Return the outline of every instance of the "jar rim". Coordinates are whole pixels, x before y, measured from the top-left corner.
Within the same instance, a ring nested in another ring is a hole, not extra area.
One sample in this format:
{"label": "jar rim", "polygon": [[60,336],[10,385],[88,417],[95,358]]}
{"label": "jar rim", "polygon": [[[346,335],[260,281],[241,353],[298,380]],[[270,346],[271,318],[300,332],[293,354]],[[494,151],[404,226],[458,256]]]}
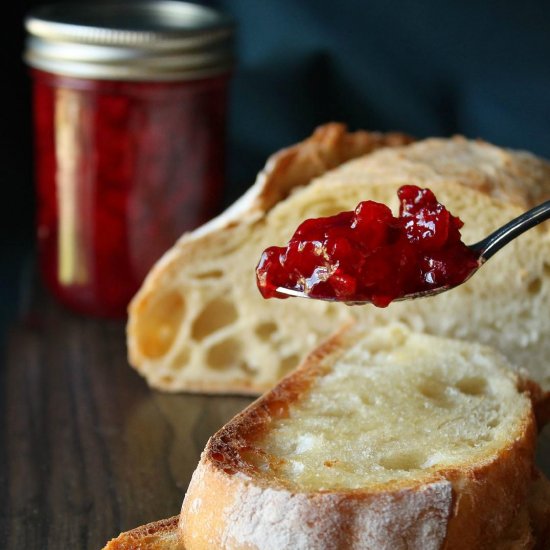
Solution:
{"label": "jar rim", "polygon": [[138,78],[167,80],[193,78],[228,71],[233,63],[233,46],[234,22],[228,15],[209,7],[178,0],[108,0],[101,3],[68,4],[64,3],[42,6],[31,11],[25,19],[25,26],[28,33],[24,55],[25,62],[34,68],[79,77],[129,80]]}

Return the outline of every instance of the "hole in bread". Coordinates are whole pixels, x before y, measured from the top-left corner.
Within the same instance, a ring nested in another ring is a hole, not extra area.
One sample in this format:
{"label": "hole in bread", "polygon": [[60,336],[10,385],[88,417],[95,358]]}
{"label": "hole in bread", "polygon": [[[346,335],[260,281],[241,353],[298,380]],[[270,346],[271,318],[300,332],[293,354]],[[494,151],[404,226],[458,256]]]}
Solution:
{"label": "hole in bread", "polygon": [[189,362],[190,356],[190,352],[189,348],[185,347],[180,351],[177,354],[172,360],[171,365],[172,369],[176,370],[180,370],[187,366]]}
{"label": "hole in bread", "polygon": [[495,428],[499,425],[499,421],[498,418],[493,418],[487,422],[488,427],[491,428]]}
{"label": "hole in bread", "polygon": [[411,452],[404,452],[384,457],[378,462],[384,468],[390,470],[398,470],[407,471],[419,469],[425,461],[425,457],[420,455],[419,453]]}
{"label": "hole in bread", "polygon": [[455,384],[456,388],[463,394],[475,396],[482,395],[485,393],[487,386],[487,382],[485,378],[478,376],[472,376],[470,377],[466,377],[462,379]]}
{"label": "hole in bread", "polygon": [[366,406],[370,406],[374,404],[375,403],[373,399],[368,395],[363,393],[360,393],[358,396],[362,404]]}
{"label": "hole in bread", "polygon": [[282,359],[279,368],[279,376],[283,376],[289,372],[293,369],[298,366],[299,361],[299,357],[296,353],[286,357]]}
{"label": "hole in bread", "polygon": [[433,403],[438,406],[443,407],[448,406],[448,398],[446,392],[447,386],[439,381],[437,380],[424,380],[418,387],[419,392]]}
{"label": "hole in bread", "polygon": [[161,384],[166,386],[170,386],[173,384],[174,380],[173,376],[169,375],[163,375],[159,380]]}
{"label": "hole in bread", "polygon": [[226,458],[224,454],[220,452],[213,452],[211,455],[212,459],[217,462],[225,462]]}
{"label": "hole in bread", "polygon": [[474,448],[482,446],[484,442],[485,443],[491,440],[492,439],[488,434],[484,433],[481,433],[476,435],[475,439],[465,439],[464,442],[470,447]]}
{"label": "hole in bread", "polygon": [[217,298],[210,302],[202,311],[193,323],[191,330],[191,335],[194,340],[201,341],[209,335],[226,326],[233,324],[238,317],[238,313],[233,303],[226,299],[222,298]]}
{"label": "hole in bread", "polygon": [[377,353],[383,354],[405,345],[408,336],[402,327],[396,325],[383,336],[385,337],[380,338],[375,342],[369,343],[368,350],[374,357]]}
{"label": "hole in bread", "polygon": [[468,284],[465,284],[461,286],[461,290],[463,294],[472,294],[473,292],[473,288],[472,286]]}
{"label": "hole in bread", "polygon": [[539,294],[542,288],[542,279],[537,277],[529,282],[528,287],[527,285],[527,290],[529,294],[534,295]]}
{"label": "hole in bread", "polygon": [[271,335],[275,333],[277,329],[277,324],[273,322],[263,322],[256,327],[255,332],[261,340],[266,341],[270,339]]}
{"label": "hole in bread", "polygon": [[175,291],[171,291],[164,294],[156,300],[152,301],[146,302],[140,315],[136,316],[136,330],[137,344],[144,355],[149,358],[158,358],[164,355],[170,348],[178,332],[184,312],[184,301],[181,295]]}
{"label": "hole in bread", "polygon": [[545,278],[550,276],[550,263],[544,262],[543,265],[543,270],[545,277]]}
{"label": "hole in bread", "polygon": [[333,319],[337,317],[338,317],[339,313],[338,309],[332,308],[328,307],[330,308],[325,309],[322,314],[324,319]]}
{"label": "hole in bread", "polygon": [[193,278],[198,279],[196,280],[220,279],[223,277],[224,273],[221,269],[214,269],[207,271],[193,275]]}
{"label": "hole in bread", "polygon": [[220,342],[213,346],[209,349],[206,356],[207,366],[214,369],[226,369],[235,366],[241,351],[241,345],[239,341],[233,338],[231,338]]}

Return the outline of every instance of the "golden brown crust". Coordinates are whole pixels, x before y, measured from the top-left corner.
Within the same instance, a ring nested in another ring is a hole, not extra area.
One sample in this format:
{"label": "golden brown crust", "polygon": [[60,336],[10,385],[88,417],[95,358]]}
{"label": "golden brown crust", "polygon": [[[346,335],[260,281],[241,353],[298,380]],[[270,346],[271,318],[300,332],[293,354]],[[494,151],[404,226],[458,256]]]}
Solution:
{"label": "golden brown crust", "polygon": [[186,550],[183,542],[179,539],[179,535],[177,527],[179,516],[173,516],[173,517],[150,523],[122,533],[117,537],[108,542],[103,550]]}
{"label": "golden brown crust", "polygon": [[[548,550],[550,546],[550,482],[540,471],[534,471],[534,478],[529,490],[527,504],[519,510],[516,518],[505,531],[499,541],[492,546],[496,550]],[[179,515],[170,518],[151,523],[120,534],[117,538],[113,539],[105,546],[103,550],[186,550],[183,543],[179,538],[178,529]],[[216,494],[212,494],[212,499],[217,499]],[[180,531],[184,530],[182,525]]]}
{"label": "golden brown crust", "polygon": [[[417,544],[411,544],[409,548],[441,548],[452,502],[452,491],[449,484],[438,482],[420,488],[368,494],[356,492],[349,494],[330,492],[293,493],[275,488],[264,487],[239,475],[229,476],[205,460],[204,454],[191,482],[182,507],[179,528],[186,546],[194,550],[214,548],[232,549],[243,548],[307,548],[313,550],[324,548],[380,548],[375,544],[386,538],[388,543],[413,539]],[[430,546],[419,545],[422,538],[420,523],[431,525]],[[390,538],[391,524],[403,526],[398,535]],[[267,522],[259,520],[263,510],[269,510],[271,516]],[[307,530],[307,543],[295,544]],[[376,523],[374,537],[367,532]]]}
{"label": "golden brown crust", "polygon": [[550,392],[544,391],[537,382],[530,379],[528,372],[524,370],[520,370],[520,377],[519,382],[521,390],[527,393],[530,397],[532,403],[537,424],[539,431],[543,429],[550,419]]}
{"label": "golden brown crust", "polygon": [[258,180],[262,182],[263,187],[257,198],[253,207],[266,212],[275,204],[285,199],[293,188],[305,185],[315,178],[351,159],[368,154],[383,147],[395,147],[405,145],[413,142],[414,138],[403,133],[395,132],[388,133],[370,132],[361,130],[349,133],[345,124],[332,122],[318,127],[309,138],[293,146],[283,149],[269,158],[265,168],[260,174]]}

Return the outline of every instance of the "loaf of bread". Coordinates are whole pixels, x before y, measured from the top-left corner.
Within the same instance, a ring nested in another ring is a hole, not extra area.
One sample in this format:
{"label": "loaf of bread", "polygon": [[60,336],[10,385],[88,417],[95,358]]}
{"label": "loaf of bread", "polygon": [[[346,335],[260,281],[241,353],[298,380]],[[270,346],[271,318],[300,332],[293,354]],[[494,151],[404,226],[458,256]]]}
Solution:
{"label": "loaf of bread", "polygon": [[406,138],[378,136],[373,142],[378,148],[373,153],[361,154],[374,148],[367,134],[346,134],[341,126],[331,125],[319,129],[313,138],[271,158],[254,188],[230,211],[203,228],[184,236],[155,266],[130,306],[128,328],[129,361],[153,387],[163,390],[257,394],[271,387],[334,329],[355,317],[371,328],[398,320],[420,331],[488,344],[504,352],[514,364],[525,368],[546,391],[550,389],[550,224],[543,224],[519,237],[495,256],[464,285],[435,297],[391,304],[386,309],[295,299],[264,301],[255,287],[255,267],[265,246],[285,244],[301,220],[352,209],[362,200],[371,199],[396,207],[396,190],[405,183],[431,188],[439,200],[464,221],[463,240],[472,244],[534,205],[550,197],[550,164],[527,153],[505,150],[481,141],[469,141],[460,137],[449,139],[431,139],[399,146]]}
{"label": "loaf of bread", "polygon": [[[357,323],[339,332],[313,352],[297,370],[232,420],[209,440],[184,499],[176,535],[175,520],[169,520],[169,528],[141,528],[157,546],[139,546],[144,548],[171,548],[164,543],[183,544],[186,549],[296,549],[313,550],[330,548],[396,550],[534,548],[534,518],[542,524],[549,522],[547,489],[536,490],[536,514],[529,514],[529,487],[533,480],[533,462],[536,431],[529,391],[502,354],[482,345],[414,333],[399,323],[370,331]],[[126,533],[107,548],[123,548]]]}

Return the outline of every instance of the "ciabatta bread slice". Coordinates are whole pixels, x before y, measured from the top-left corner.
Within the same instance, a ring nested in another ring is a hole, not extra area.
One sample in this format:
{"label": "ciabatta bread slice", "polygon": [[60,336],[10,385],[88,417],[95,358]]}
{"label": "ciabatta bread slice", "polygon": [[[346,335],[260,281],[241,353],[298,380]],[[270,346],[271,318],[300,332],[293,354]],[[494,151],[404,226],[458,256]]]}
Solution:
{"label": "ciabatta bread slice", "polygon": [[187,550],[212,548],[277,550],[284,548],[311,550],[330,548],[363,549],[489,549],[502,539],[525,503],[533,466],[535,431],[531,400],[521,381],[501,354],[485,346],[413,333],[400,324],[375,330],[358,324],[339,333],[312,353],[302,366],[221,429],[209,441],[187,491],[180,516],[180,529]]}
{"label": "ciabatta bread slice", "polygon": [[[258,393],[270,387],[333,330],[354,317],[374,327],[396,319],[422,331],[486,343],[503,351],[515,364],[525,367],[546,390],[550,389],[550,223],[546,223],[526,233],[497,254],[471,280],[456,289],[431,298],[391,304],[388,308],[358,307],[294,299],[264,301],[256,289],[254,269],[265,246],[285,244],[301,220],[351,209],[363,200],[372,199],[396,207],[396,189],[405,183],[432,188],[438,199],[465,222],[462,232],[465,243],[474,243],[530,207],[550,197],[550,164],[529,154],[505,150],[480,141],[469,141],[459,137],[451,139],[431,139],[400,147],[383,148],[346,163],[300,187],[268,209],[255,209],[219,229],[187,235],[155,266],[131,305],[128,326],[129,359],[152,387],[172,391],[190,391]],[[275,156],[268,165],[271,188],[280,182],[286,193],[285,174],[294,167],[293,183],[305,183],[314,172],[305,168],[313,162],[319,175],[324,165],[313,161],[321,145],[308,142],[293,149],[290,158]],[[307,177],[297,177],[301,169]]]}

